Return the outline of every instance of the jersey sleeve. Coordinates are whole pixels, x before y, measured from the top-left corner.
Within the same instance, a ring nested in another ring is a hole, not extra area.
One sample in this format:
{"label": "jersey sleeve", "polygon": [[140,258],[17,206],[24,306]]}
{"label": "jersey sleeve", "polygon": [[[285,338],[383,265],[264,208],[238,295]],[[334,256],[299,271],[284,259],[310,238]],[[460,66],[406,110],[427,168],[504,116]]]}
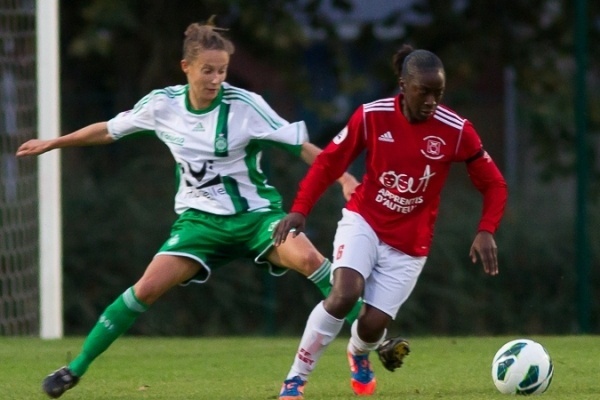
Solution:
{"label": "jersey sleeve", "polygon": [[487,231],[493,234],[497,229],[503,216],[508,196],[507,184],[499,169],[487,152],[483,151],[481,156],[467,163],[467,170],[472,183],[483,196],[483,200],[482,215],[478,227],[478,231]]}
{"label": "jersey sleeve", "polygon": [[467,164],[467,171],[472,183],[483,196],[483,206],[481,216],[477,230],[495,233],[504,214],[508,193],[506,182],[500,171],[488,153],[484,150],[479,136],[470,121],[466,121],[462,133],[461,139],[456,154],[457,161],[465,161]]}
{"label": "jersey sleeve", "polygon": [[478,227],[478,231],[486,231],[495,233],[503,216],[508,196],[506,181],[498,168],[490,156],[483,148],[480,138],[472,124],[467,120],[463,128],[460,144],[459,142],[456,156],[458,161],[465,161],[467,164],[467,171],[472,183],[483,196],[483,202],[482,215]]}
{"label": "jersey sleeve", "polygon": [[290,123],[279,115],[272,108],[260,95],[248,92],[252,97],[252,101],[248,102],[251,109],[251,115],[248,126],[250,134],[256,139],[281,148],[292,153],[298,157],[301,152],[301,148],[303,143],[308,141],[308,132],[305,122],[301,121]]}
{"label": "jersey sleeve", "polygon": [[460,142],[458,143],[458,147],[456,153],[456,161],[467,161],[481,152],[482,146],[481,140],[478,134],[474,128],[471,122],[467,120],[464,124],[461,134]]}
{"label": "jersey sleeve", "polygon": [[291,211],[300,213],[306,216],[323,193],[331,184],[343,174],[351,163],[366,147],[366,141],[364,129],[364,114],[361,106],[354,113],[347,124],[333,139],[317,157],[305,176],[300,182],[297,194],[292,206]]}
{"label": "jersey sleeve", "polygon": [[119,113],[114,117],[108,121],[108,131],[114,140],[118,140],[128,135],[144,131],[154,131],[155,129],[154,104],[155,100],[154,92],[153,91],[137,102],[133,109]]}

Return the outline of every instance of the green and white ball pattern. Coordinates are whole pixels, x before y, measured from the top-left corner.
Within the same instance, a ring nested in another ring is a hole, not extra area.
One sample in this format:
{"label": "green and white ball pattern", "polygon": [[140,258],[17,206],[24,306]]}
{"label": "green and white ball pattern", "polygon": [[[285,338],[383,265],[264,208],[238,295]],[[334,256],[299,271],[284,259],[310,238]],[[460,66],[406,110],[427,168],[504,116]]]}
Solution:
{"label": "green and white ball pattern", "polygon": [[547,390],[552,380],[554,371],[553,364],[550,355],[542,345],[530,339],[517,339],[504,344],[497,352],[492,361],[492,378],[496,387],[501,393],[508,394],[526,395],[541,394]]}

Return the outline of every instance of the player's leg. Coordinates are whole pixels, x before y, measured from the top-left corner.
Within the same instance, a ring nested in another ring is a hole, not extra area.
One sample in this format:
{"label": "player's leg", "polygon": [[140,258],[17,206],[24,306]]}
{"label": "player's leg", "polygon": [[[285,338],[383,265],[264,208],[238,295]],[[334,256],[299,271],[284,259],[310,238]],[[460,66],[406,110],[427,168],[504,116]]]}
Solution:
{"label": "player's leg", "polygon": [[325,300],[317,305],[309,317],[296,355],[282,387],[280,394],[280,399],[298,399],[303,398],[294,390],[294,382],[297,387],[301,382],[303,387],[329,343],[338,335],[343,323],[343,318],[363,292],[365,281],[364,277],[369,275],[377,254],[374,251],[377,240],[365,241],[363,237],[356,232],[344,216],[338,225],[334,242],[335,260],[333,276],[333,288]]}
{"label": "player's leg", "polygon": [[[388,315],[373,307],[367,300],[366,294],[372,282],[372,275],[378,266],[380,255],[380,242],[376,234],[361,216],[347,210],[343,210],[343,216],[339,223],[334,242],[334,263],[333,267],[334,281],[334,289],[325,303],[326,310],[334,315],[356,296],[363,295],[365,303],[359,319],[352,324],[351,338],[347,347],[347,356],[351,372],[350,380],[353,391],[358,395],[370,395],[374,393],[377,383],[369,357],[370,351],[375,350],[384,337],[385,329],[391,319]],[[342,291],[337,293],[338,286]],[[340,299],[335,298],[336,293]]]}
{"label": "player's leg", "polygon": [[302,399],[304,386],[326,348],[338,335],[343,325],[343,318],[356,302],[363,290],[364,280],[361,274],[349,268],[338,268],[334,273],[334,281],[332,290],[328,297],[314,308],[309,317],[295,357],[284,382],[279,396],[280,400]]}
{"label": "player's leg", "polygon": [[350,381],[352,390],[358,395],[370,395],[374,393],[376,388],[377,382],[375,376],[369,357],[370,352],[377,349],[385,337],[386,328],[391,320],[391,317],[368,304],[365,304],[364,311],[359,320],[355,321],[351,328],[351,336],[347,346],[347,356],[351,373]]}
{"label": "player's leg", "polygon": [[[378,261],[378,255],[377,248],[379,241],[376,235],[359,215],[344,210],[334,242],[335,262],[333,268],[334,272],[334,289],[331,295],[335,294],[338,285],[349,299],[342,298],[342,306],[356,296],[363,295],[369,278]],[[352,324],[351,333],[351,338],[347,347],[347,357],[350,368],[350,381],[352,390],[358,395],[370,395],[374,393],[377,383],[368,354],[377,347],[383,337],[378,329],[387,327],[387,319],[377,320],[377,310],[365,304],[359,319]],[[326,304],[326,309],[335,315],[337,305],[332,302],[332,304]],[[327,301],[336,300],[332,295]]]}
{"label": "player's leg", "polygon": [[156,300],[171,288],[193,277],[200,269],[199,263],[190,258],[168,255],[157,255],[149,265],[140,280],[121,295],[102,313],[97,323],[85,341],[81,354],[70,363],[69,367],[75,375],[82,376],[91,362],[99,355],[109,347],[111,343],[127,330],[141,314],[147,310]]}
{"label": "player's leg", "polygon": [[[259,218],[251,224],[254,228],[249,237],[249,247],[259,255],[255,260],[258,264],[266,262],[273,266],[294,270],[305,276],[320,290],[324,297],[328,296],[331,290],[331,262],[321,254],[303,233],[294,238],[291,234],[282,245],[277,247],[273,247],[271,237],[273,228],[279,220],[285,215],[282,211],[266,213],[256,213],[246,218]],[[357,317],[361,309],[362,301],[357,301],[344,318],[351,324]]]}
{"label": "player's leg", "polygon": [[[397,314],[400,308],[411,294],[415,286],[426,261],[426,257],[414,257],[403,253],[381,242],[378,246],[378,263],[366,281],[364,297],[367,304],[365,313],[359,322],[357,332],[352,334],[351,342],[357,338],[373,344],[367,347],[371,350],[375,347],[381,361],[386,368],[391,371],[401,366],[405,358],[410,352],[408,341],[402,338],[393,338],[384,340],[386,327]],[[361,348],[360,344],[356,344],[356,348]]]}
{"label": "player's leg", "polygon": [[336,318],[327,312],[324,307],[321,301],[313,310],[309,316],[305,329],[291,367],[283,383],[279,396],[279,400],[291,400],[303,398],[304,386],[324,351],[339,333],[345,320]]}
{"label": "player's leg", "polygon": [[73,387],[83,375],[94,360],[101,354],[120,336],[127,331],[139,316],[164,293],[174,286],[192,278],[200,269],[200,264],[192,258],[168,255],[157,255],[151,262],[140,280],[133,286],[129,288],[105,309],[85,340],[80,353],[68,366],[62,368],[51,374],[44,380],[43,388],[49,396],[55,398],[59,397],[67,390]]}
{"label": "player's leg", "polygon": [[[275,265],[285,266],[302,274],[309,280],[314,283],[326,298],[330,293],[332,288],[331,279],[331,262],[320,253],[303,233],[293,238],[290,235],[286,241],[281,245],[277,247],[273,247],[266,257],[268,261]],[[350,323],[354,322],[358,316],[362,306],[362,302],[357,299],[353,304],[353,306],[347,313],[344,318]]]}

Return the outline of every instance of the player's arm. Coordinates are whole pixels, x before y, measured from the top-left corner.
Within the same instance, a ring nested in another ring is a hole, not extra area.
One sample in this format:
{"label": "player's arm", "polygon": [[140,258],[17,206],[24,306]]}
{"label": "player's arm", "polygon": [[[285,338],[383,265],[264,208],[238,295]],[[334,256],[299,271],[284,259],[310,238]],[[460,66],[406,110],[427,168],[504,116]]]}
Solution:
{"label": "player's arm", "polygon": [[337,180],[345,179],[344,173],[348,167],[365,148],[366,140],[364,133],[364,116],[362,106],[360,106],[349,119],[348,123],[317,156],[299,185],[299,189],[291,208],[291,212],[298,212],[306,216],[310,211],[315,203],[328,186]]}
{"label": "player's arm", "polygon": [[508,196],[506,182],[500,171],[490,156],[483,148],[479,137],[471,123],[467,121],[463,129],[463,139],[459,148],[459,159],[466,162],[467,170],[472,183],[483,196],[482,214],[479,222],[476,236],[470,249],[469,254],[474,264],[479,258],[482,262],[484,270],[487,274],[494,275],[498,273],[497,247],[494,239],[494,235],[503,216]]}
{"label": "player's arm", "polygon": [[38,155],[57,148],[74,147],[108,144],[115,140],[109,135],[107,127],[107,122],[97,122],[82,128],[66,135],[55,138],[44,140],[36,139],[32,139],[22,144],[18,149],[16,153],[18,157]]}
{"label": "player's arm", "polygon": [[485,272],[491,275],[496,275],[498,270],[497,247],[493,236],[499,225],[505,209],[508,194],[506,182],[496,165],[488,154],[482,149],[474,158],[468,161],[467,168],[471,180],[475,187],[482,193],[483,199],[482,215],[478,227],[478,232],[474,240],[470,250],[470,257],[474,263],[480,258],[483,264]]}
{"label": "player's arm", "polygon": [[[346,171],[336,180],[342,187],[343,194],[345,199],[348,200],[359,184],[359,181],[355,177],[355,176]],[[310,142],[306,142],[302,144],[302,148],[300,156],[307,164],[312,165],[317,157],[323,150],[318,147]]]}
{"label": "player's arm", "polygon": [[478,227],[478,231],[486,231],[494,234],[498,227],[503,216],[508,196],[507,184],[499,169],[487,152],[481,149],[474,159],[467,161],[467,170],[472,183],[483,196],[483,200],[482,215]]}
{"label": "player's arm", "polygon": [[299,185],[299,189],[294,200],[290,213],[279,222],[273,233],[274,245],[278,246],[286,240],[288,233],[292,231],[292,238],[304,230],[306,217],[320,196],[335,180],[340,178],[351,163],[365,148],[365,137],[362,130],[362,120],[363,116],[362,107],[358,108],[352,116],[347,125],[317,156]]}

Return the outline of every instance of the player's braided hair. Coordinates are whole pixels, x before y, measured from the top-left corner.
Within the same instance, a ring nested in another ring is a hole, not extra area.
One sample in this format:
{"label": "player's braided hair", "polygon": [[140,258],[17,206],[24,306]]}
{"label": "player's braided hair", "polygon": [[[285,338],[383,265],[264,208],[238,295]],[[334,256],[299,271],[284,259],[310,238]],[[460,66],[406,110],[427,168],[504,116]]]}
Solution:
{"label": "player's braided hair", "polygon": [[407,78],[410,76],[414,76],[416,72],[432,69],[438,69],[445,70],[442,61],[433,53],[427,50],[417,49],[416,51],[412,46],[405,44],[393,55],[393,67],[396,74],[399,78]]}
{"label": "player's braided hair", "polygon": [[183,44],[183,58],[189,61],[194,60],[200,51],[207,50],[224,50],[230,55],[234,53],[235,47],[232,42],[222,34],[228,30],[226,29],[217,27],[214,21],[216,16],[212,15],[206,23],[193,23],[188,26],[185,32],[185,38]]}

